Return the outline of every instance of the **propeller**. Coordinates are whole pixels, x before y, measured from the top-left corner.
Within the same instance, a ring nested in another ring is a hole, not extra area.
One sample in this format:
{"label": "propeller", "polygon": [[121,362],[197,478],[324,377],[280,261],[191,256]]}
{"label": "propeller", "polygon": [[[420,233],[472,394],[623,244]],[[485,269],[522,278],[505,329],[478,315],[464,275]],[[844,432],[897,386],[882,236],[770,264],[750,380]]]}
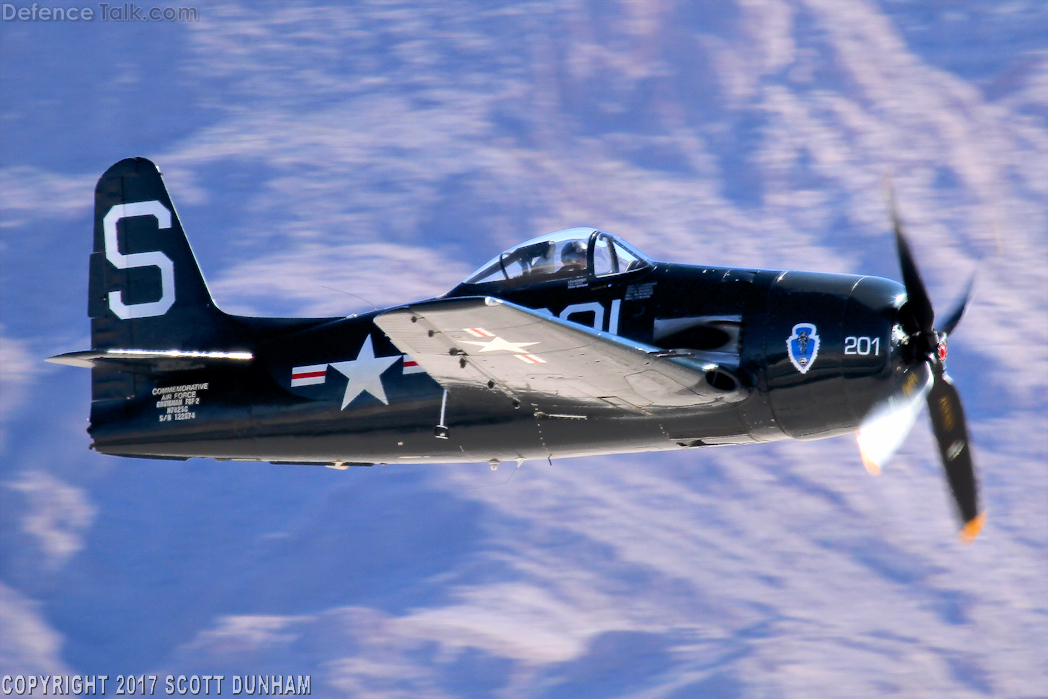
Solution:
{"label": "propeller", "polygon": [[985,514],[979,507],[977,487],[963,406],[958,392],[945,369],[948,335],[956,328],[968,304],[975,276],[969,280],[963,296],[945,317],[939,328],[935,329],[935,313],[902,225],[890,180],[887,184],[889,205],[907,300],[899,310],[900,323],[907,337],[903,344],[902,361],[906,367],[888,399],[872,410],[860,426],[857,438],[864,465],[875,475],[907,436],[920,410],[922,401],[926,403],[948,483],[962,524],[959,536],[966,544],[975,539],[985,523]]}

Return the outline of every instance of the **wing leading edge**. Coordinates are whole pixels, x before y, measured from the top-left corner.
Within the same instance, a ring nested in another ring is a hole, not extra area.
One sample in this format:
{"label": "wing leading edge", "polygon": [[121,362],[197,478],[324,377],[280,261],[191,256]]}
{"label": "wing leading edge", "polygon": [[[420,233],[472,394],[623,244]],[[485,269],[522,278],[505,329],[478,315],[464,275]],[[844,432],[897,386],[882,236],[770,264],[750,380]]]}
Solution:
{"label": "wing leading edge", "polygon": [[588,328],[492,297],[466,297],[413,304],[375,316],[374,321],[400,350],[412,356],[430,376],[448,389],[464,386],[496,388],[519,400],[528,400],[537,406],[579,404],[641,412],[672,408],[693,408],[740,400],[746,396],[738,381],[718,366],[689,358],[686,352],[667,351]]}

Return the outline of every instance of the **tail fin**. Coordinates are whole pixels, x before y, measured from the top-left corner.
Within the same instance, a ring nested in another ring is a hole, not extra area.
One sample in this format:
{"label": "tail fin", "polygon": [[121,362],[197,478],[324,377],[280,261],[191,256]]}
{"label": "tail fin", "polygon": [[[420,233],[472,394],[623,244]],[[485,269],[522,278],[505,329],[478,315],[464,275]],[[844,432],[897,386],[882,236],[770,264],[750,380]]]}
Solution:
{"label": "tail fin", "polygon": [[[88,315],[91,319],[91,350],[135,350],[184,351],[207,350],[230,329],[231,320],[215,306],[157,167],[145,158],[128,158],[113,165],[99,179],[95,192],[94,246],[90,259]],[[135,396],[144,384],[143,379],[117,366],[99,365],[92,368],[92,399],[105,401]]]}
{"label": "tail fin", "polygon": [[91,319],[91,350],[69,352],[48,358],[49,362],[91,368],[92,403],[89,432],[94,438],[93,448],[106,453],[153,456],[171,452],[142,445],[178,438],[163,415],[157,415],[159,387],[171,394],[173,386],[210,386],[214,397],[218,384],[228,387],[227,403],[213,406],[209,419],[182,425],[196,430],[203,422],[232,425],[230,435],[243,427],[244,396],[239,387],[249,386],[260,391],[274,379],[266,365],[255,362],[255,351],[265,342],[337,319],[331,318],[251,318],[224,314],[215,306],[158,169],[149,159],[133,158],[114,163],[99,179],[95,194],[94,246],[90,259],[88,315]]}
{"label": "tail fin", "polygon": [[227,318],[214,304],[158,169],[151,161],[143,158],[129,158],[114,164],[99,179],[95,192],[94,248],[90,260],[88,315],[91,319],[91,340],[93,350],[116,348],[160,350],[185,350],[206,349],[209,341]]}

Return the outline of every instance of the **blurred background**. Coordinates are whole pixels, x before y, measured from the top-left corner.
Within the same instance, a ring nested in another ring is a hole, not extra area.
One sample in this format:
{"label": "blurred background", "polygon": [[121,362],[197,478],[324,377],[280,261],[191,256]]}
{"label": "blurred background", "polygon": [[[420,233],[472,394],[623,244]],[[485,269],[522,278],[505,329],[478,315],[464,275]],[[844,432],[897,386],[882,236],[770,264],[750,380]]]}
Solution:
{"label": "blurred background", "polygon": [[[317,697],[1048,697],[1048,47],[1048,5],[1038,0],[978,1],[860,0],[369,2],[333,7],[307,2],[195,2],[196,22],[0,22],[0,672],[7,674],[310,674]],[[881,184],[888,171],[935,305],[944,309],[978,268],[973,307],[951,340],[949,368],[966,401],[989,522],[974,546],[962,547],[926,419],[922,419],[882,477],[867,476],[852,438],[524,464],[511,481],[482,464],[330,470],[298,466],[117,459],[88,452],[89,372],[44,363],[45,356],[89,347],[86,293],[94,182],[112,162],[140,154],[158,163],[219,306],[230,312],[271,315],[349,314],[369,307],[342,289],[382,306],[440,294],[509,244],[553,230],[588,224],[622,236],[657,260],[899,276]]]}

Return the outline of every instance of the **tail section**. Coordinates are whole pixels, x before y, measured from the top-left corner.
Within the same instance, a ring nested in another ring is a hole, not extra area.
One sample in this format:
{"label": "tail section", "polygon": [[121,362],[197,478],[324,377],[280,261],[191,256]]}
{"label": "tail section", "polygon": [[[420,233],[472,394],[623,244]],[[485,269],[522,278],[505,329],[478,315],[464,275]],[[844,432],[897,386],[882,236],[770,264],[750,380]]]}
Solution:
{"label": "tail section", "polygon": [[88,314],[91,318],[92,349],[127,348],[155,350],[204,349],[226,317],[215,307],[159,171],[153,163],[143,158],[129,158],[116,163],[101,176],[95,191],[94,247],[90,262]]}
{"label": "tail section", "polygon": [[[259,347],[335,318],[255,318],[227,315],[215,307],[158,168],[145,158],[130,158],[114,164],[99,179],[95,193],[94,243],[90,260],[88,314],[91,319],[91,349],[61,354],[47,361],[91,369],[92,400],[89,432],[95,440],[92,447],[103,453],[161,458],[237,453],[234,441],[246,439],[251,408],[255,403],[282,405],[289,394],[274,377],[272,366],[257,356]],[[282,379],[284,358],[276,361]]]}
{"label": "tail section", "polygon": [[[96,184],[93,252],[90,258],[88,315],[91,319],[91,350],[182,351],[208,350],[228,330],[231,322],[214,304],[157,166],[145,158],[129,158],[112,165]],[[127,368],[97,363],[92,372],[92,400],[112,400],[132,397],[142,389],[145,381]]]}

